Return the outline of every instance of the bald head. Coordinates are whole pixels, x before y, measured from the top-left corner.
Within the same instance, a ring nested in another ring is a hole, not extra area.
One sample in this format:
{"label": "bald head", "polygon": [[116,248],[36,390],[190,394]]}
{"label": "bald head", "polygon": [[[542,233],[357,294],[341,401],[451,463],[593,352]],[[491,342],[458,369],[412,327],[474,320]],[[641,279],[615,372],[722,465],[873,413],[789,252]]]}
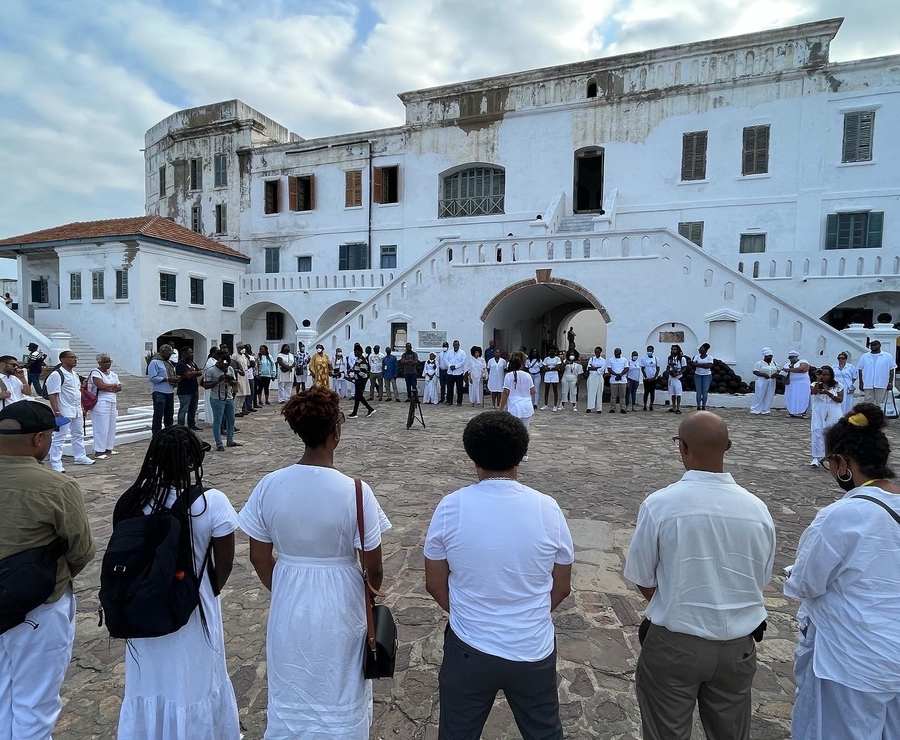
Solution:
{"label": "bald head", "polygon": [[731,446],[726,423],[721,417],[709,411],[699,411],[689,415],[679,426],[680,449],[685,468],[689,470],[702,470],[710,472],[723,472],[724,456]]}

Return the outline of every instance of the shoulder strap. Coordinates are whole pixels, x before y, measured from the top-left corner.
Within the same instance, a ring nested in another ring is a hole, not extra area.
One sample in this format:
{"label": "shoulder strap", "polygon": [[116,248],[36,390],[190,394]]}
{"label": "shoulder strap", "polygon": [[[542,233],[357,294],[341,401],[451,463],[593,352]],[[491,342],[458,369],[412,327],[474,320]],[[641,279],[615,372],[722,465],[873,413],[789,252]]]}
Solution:
{"label": "shoulder strap", "polygon": [[355,489],[357,524],[360,542],[361,562],[364,585],[364,598],[366,611],[367,633],[367,642],[369,649],[375,652],[377,648],[373,611],[372,597],[369,593],[378,594],[369,584],[365,561],[365,531],[363,505],[362,482],[360,478],[355,478]]}
{"label": "shoulder strap", "polygon": [[900,516],[892,508],[882,501],[874,497],[862,494],[858,494],[851,497],[852,498],[864,499],[878,505],[887,511],[899,526],[900,524]]}

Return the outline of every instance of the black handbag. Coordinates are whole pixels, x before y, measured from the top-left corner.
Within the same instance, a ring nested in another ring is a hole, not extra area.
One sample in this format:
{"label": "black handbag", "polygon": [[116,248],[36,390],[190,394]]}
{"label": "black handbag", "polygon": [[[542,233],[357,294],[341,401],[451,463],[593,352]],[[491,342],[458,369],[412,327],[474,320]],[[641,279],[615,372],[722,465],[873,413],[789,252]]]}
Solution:
{"label": "black handbag", "polygon": [[394,676],[398,643],[396,626],[393,616],[388,607],[382,604],[374,604],[375,597],[384,597],[384,594],[371,586],[365,566],[365,533],[361,479],[355,478],[357,522],[361,546],[361,556],[367,626],[364,654],[364,679],[390,678]]}
{"label": "black handbag", "polygon": [[47,545],[26,550],[0,560],[0,635],[24,622],[29,612],[41,605],[53,594],[57,583],[58,561],[67,551],[67,541],[57,537],[53,542]]}

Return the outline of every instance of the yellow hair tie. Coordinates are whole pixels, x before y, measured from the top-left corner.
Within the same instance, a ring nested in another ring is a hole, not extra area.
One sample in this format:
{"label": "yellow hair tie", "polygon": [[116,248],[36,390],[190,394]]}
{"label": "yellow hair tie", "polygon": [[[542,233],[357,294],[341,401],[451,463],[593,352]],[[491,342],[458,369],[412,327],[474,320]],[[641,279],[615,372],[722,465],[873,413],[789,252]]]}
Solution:
{"label": "yellow hair tie", "polygon": [[868,426],[868,418],[864,414],[860,412],[848,417],[848,422],[854,426],[859,428]]}

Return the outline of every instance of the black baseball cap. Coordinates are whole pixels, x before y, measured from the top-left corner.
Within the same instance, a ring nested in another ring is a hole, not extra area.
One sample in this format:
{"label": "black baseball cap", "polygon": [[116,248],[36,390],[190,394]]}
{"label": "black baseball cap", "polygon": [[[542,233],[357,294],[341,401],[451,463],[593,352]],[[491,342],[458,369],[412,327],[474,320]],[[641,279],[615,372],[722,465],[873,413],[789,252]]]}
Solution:
{"label": "black baseball cap", "polygon": [[9,405],[0,412],[0,422],[8,420],[18,422],[19,429],[0,429],[0,435],[15,435],[34,434],[51,430],[58,430],[58,419],[48,405],[38,402],[22,400]]}

